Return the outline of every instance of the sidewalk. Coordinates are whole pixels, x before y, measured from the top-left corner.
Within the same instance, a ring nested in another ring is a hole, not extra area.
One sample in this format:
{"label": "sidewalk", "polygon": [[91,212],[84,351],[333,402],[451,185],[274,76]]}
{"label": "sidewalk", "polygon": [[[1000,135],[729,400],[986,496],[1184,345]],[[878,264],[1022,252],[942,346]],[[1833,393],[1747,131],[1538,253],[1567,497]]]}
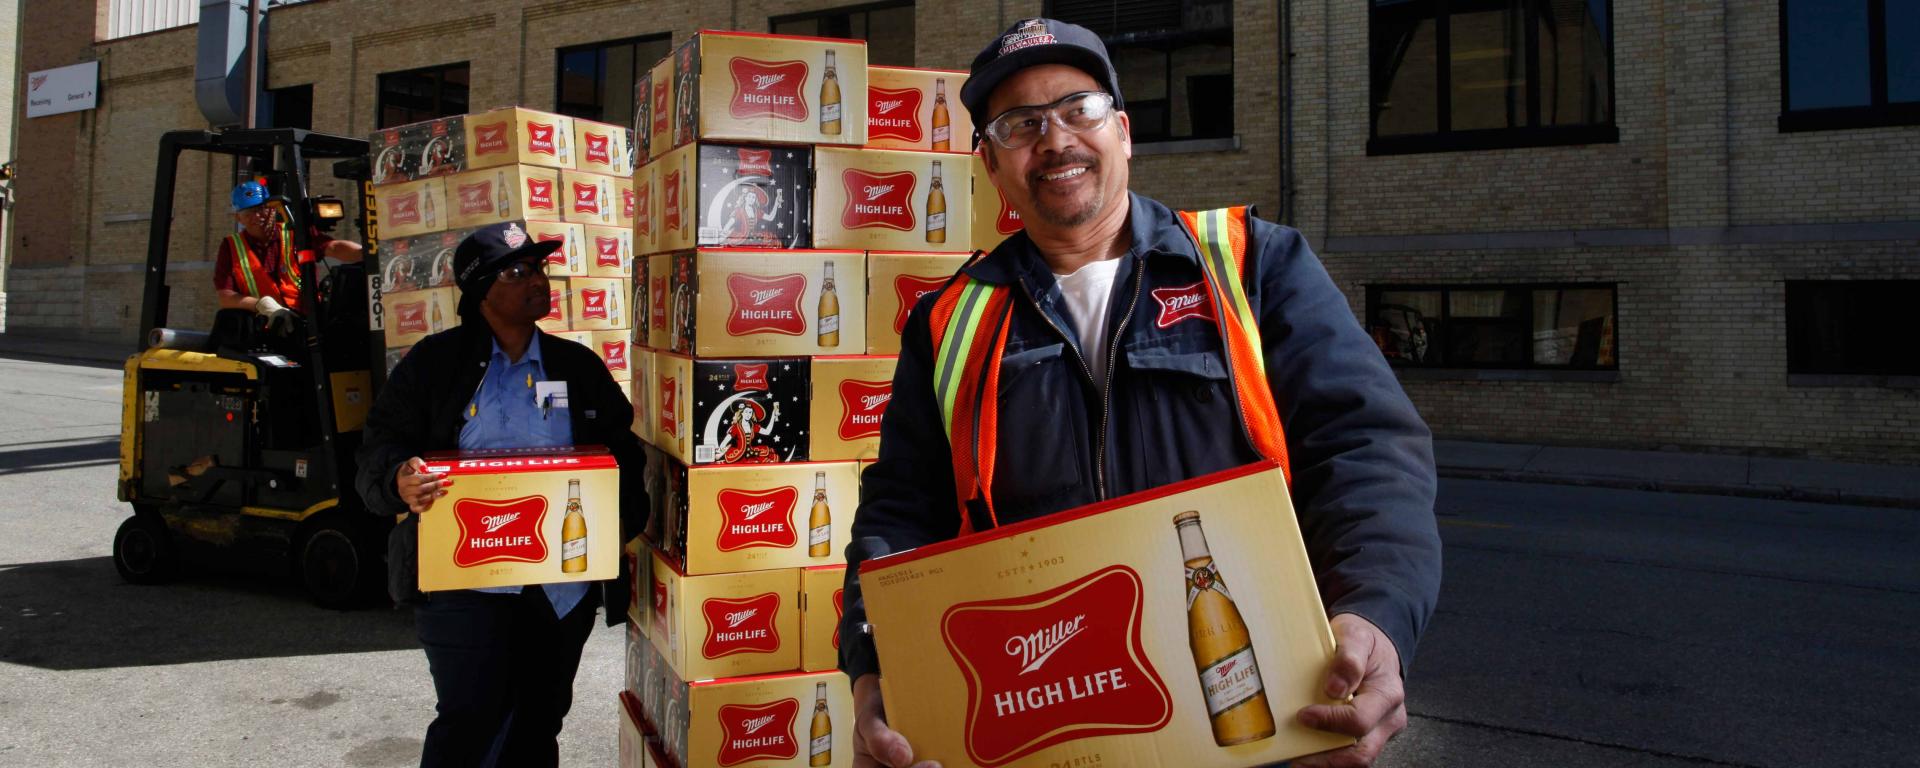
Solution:
{"label": "sidewalk", "polygon": [[1441,476],[1784,499],[1920,509],[1920,467],[1661,451],[1645,451],[1435,440],[1436,458]]}
{"label": "sidewalk", "polygon": [[93,365],[112,364],[115,368],[120,366],[137,351],[131,342],[112,342],[89,340],[79,340],[30,332],[10,331],[0,334],[0,357],[13,357]]}

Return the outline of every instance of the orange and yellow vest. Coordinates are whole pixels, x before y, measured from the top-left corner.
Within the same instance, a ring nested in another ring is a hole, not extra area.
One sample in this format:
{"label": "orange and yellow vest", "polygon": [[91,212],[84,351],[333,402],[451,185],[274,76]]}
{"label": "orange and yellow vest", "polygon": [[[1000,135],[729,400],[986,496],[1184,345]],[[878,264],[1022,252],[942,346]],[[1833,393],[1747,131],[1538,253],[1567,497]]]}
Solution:
{"label": "orange and yellow vest", "polygon": [[227,238],[232,255],[232,285],[236,288],[244,287],[245,295],[253,297],[270,296],[287,308],[299,311],[301,287],[300,274],[300,260],[294,249],[293,237],[285,226],[279,229],[280,246],[280,273],[277,278],[266,269],[264,261],[248,245],[242,233],[234,233]]}

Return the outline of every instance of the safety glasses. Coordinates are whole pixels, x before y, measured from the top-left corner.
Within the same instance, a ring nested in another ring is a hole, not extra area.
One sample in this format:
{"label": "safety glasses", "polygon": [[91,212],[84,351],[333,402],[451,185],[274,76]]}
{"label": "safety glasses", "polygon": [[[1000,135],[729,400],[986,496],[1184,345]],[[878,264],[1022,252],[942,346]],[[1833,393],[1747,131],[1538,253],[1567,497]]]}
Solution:
{"label": "safety glasses", "polygon": [[1050,124],[1076,135],[1105,126],[1113,114],[1113,97],[1107,93],[1095,91],[1084,91],[1070,94],[1048,105],[1016,108],[1006,111],[988,123],[983,132],[1002,148],[1010,150],[1022,149],[1035,143],[1045,134]]}

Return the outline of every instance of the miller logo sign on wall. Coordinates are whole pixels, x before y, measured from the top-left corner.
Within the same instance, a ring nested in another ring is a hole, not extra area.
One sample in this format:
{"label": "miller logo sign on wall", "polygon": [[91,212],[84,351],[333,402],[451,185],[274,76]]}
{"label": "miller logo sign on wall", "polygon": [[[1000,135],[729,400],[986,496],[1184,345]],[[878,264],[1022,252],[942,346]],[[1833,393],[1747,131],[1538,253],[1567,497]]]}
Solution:
{"label": "miller logo sign on wall", "polygon": [[[481,454],[428,454],[428,469],[457,479],[429,512],[420,516],[419,577],[422,591],[596,580],[616,577],[620,566],[618,470],[615,460],[602,449],[590,447],[571,451],[534,450]],[[563,520],[572,513],[569,507],[576,507],[584,522],[585,571],[569,572],[562,567],[562,541],[579,541],[578,537],[563,536]],[[577,508],[572,489],[577,486]]]}
{"label": "miller logo sign on wall", "polygon": [[95,60],[57,68],[28,73],[25,115],[28,119],[70,112],[94,109],[97,103],[99,61]]}

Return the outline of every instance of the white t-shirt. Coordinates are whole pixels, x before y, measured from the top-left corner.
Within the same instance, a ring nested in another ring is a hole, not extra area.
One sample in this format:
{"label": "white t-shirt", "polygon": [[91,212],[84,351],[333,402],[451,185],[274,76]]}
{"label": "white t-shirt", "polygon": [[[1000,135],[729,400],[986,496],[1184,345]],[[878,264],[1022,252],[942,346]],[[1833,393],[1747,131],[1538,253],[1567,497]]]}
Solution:
{"label": "white t-shirt", "polygon": [[1055,276],[1062,293],[1065,306],[1079,333],[1079,347],[1092,372],[1096,383],[1103,391],[1106,385],[1108,366],[1108,313],[1113,283],[1122,259],[1114,258],[1088,263],[1072,274]]}

